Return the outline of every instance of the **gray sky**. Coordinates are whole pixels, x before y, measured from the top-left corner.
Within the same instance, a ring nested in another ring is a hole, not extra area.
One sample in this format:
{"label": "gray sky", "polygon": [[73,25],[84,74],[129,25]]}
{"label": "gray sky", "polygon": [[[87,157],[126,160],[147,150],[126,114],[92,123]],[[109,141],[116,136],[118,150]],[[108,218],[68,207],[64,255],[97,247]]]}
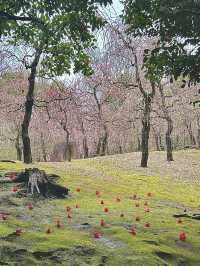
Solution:
{"label": "gray sky", "polygon": [[123,6],[120,2],[120,0],[113,0],[113,6],[117,13],[118,14],[120,14],[122,10]]}

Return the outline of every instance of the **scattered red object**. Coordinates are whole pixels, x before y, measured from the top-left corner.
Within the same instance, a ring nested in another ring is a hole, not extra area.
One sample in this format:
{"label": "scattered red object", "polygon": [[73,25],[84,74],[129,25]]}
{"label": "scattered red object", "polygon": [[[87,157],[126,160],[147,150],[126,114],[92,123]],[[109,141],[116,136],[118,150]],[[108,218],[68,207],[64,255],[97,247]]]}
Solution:
{"label": "scattered red object", "polygon": [[7,216],[6,215],[2,215],[2,220],[5,220],[3,221],[7,220]]}
{"label": "scattered red object", "polygon": [[16,229],[15,233],[18,237],[19,236],[22,234],[22,229]]}
{"label": "scattered red object", "polygon": [[102,206],[104,203],[104,201],[102,199],[101,202]]}
{"label": "scattered red object", "polygon": [[146,200],[144,203],[144,206],[148,206],[148,202]]}
{"label": "scattered red object", "polygon": [[12,190],[13,192],[17,192],[18,191],[17,187],[13,187]]}
{"label": "scattered red object", "polygon": [[179,235],[179,240],[184,241],[186,240],[186,236],[185,232],[181,232]]}
{"label": "scattered red object", "polygon": [[135,220],[138,221],[136,222],[140,221],[140,217],[138,216],[137,215]]}
{"label": "scattered red object", "polygon": [[150,223],[148,221],[145,225],[146,228],[149,228],[150,227]]}
{"label": "scattered red object", "polygon": [[100,224],[103,228],[105,225],[105,221],[102,219],[101,218]]}
{"label": "scattered red object", "polygon": [[102,236],[100,232],[94,232],[94,238],[97,238],[98,239]]}
{"label": "scattered red object", "polygon": [[76,191],[79,192],[80,192],[80,188],[77,188]]}
{"label": "scattered red object", "polygon": [[148,192],[147,195],[148,197],[152,197],[152,193],[150,192]]}
{"label": "scattered red object", "polygon": [[99,196],[100,196],[100,192],[98,191],[96,191],[96,195]]}
{"label": "scattered red object", "polygon": [[136,203],[135,206],[138,207],[140,206],[139,203]]}
{"label": "scattered red object", "polygon": [[51,227],[50,229],[49,227],[46,231],[47,235],[48,234],[52,233]]}
{"label": "scattered red object", "polygon": [[123,212],[122,214],[121,212],[120,217],[123,218],[124,216]]}
{"label": "scattered red object", "polygon": [[130,234],[135,235],[136,235],[136,231],[134,227],[132,229],[131,227]]}
{"label": "scattered red object", "polygon": [[104,212],[109,212],[108,208],[104,208]]}
{"label": "scattered red object", "polygon": [[145,208],[145,212],[150,212],[150,209],[149,208]]}
{"label": "scattered red object", "polygon": [[71,207],[67,206],[66,209],[67,212],[70,212],[71,211]]}
{"label": "scattered red object", "polygon": [[31,210],[33,209],[33,206],[30,202],[28,205],[28,209]]}
{"label": "scattered red object", "polygon": [[75,207],[77,208],[81,208],[80,207],[77,203]]}
{"label": "scattered red object", "polygon": [[117,202],[120,202],[121,200],[118,196],[116,199]]}
{"label": "scattered red object", "polygon": [[178,224],[181,224],[183,222],[181,218],[180,217],[177,221]]}

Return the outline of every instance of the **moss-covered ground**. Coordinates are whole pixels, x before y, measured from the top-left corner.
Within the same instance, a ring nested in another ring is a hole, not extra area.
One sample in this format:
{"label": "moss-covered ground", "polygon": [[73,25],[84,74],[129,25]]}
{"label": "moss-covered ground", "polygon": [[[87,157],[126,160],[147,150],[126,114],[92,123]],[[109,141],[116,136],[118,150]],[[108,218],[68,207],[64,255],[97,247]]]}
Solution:
{"label": "moss-covered ground", "polygon": [[[13,184],[0,185],[0,212],[8,213],[6,220],[0,219],[0,265],[74,265],[113,266],[150,265],[192,265],[196,266],[200,265],[200,221],[187,218],[181,218],[182,223],[178,223],[173,214],[181,214],[185,211],[189,214],[200,213],[199,206],[200,187],[196,181],[200,180],[200,174],[194,174],[194,169],[198,169],[198,159],[200,155],[200,151],[180,151],[175,153],[175,162],[169,163],[165,162],[164,153],[153,153],[150,162],[150,167],[146,169],[139,169],[139,161],[135,162],[135,154],[129,154],[110,156],[85,160],[75,160],[70,163],[38,163],[33,165],[50,173],[61,175],[60,184],[70,188],[70,196],[65,199],[41,199],[37,196],[31,197],[19,198],[17,193],[12,191]],[[24,169],[25,165],[19,162],[15,164],[7,163],[0,163],[0,173]],[[182,231],[186,234],[186,241],[179,240],[179,235]],[[23,229],[20,237],[13,234],[17,229]],[[27,207],[30,202],[34,205],[31,211]],[[61,228],[55,227],[58,219],[61,224]],[[132,227],[135,227],[135,234],[130,233]],[[95,238],[95,232],[100,234],[100,238]],[[101,219],[105,222],[105,226],[100,225]],[[71,211],[67,212],[66,207],[70,207]],[[106,207],[109,212],[104,212]],[[135,221],[138,216],[140,221]],[[190,170],[190,166],[195,168]],[[45,232],[49,229],[50,233]]]}

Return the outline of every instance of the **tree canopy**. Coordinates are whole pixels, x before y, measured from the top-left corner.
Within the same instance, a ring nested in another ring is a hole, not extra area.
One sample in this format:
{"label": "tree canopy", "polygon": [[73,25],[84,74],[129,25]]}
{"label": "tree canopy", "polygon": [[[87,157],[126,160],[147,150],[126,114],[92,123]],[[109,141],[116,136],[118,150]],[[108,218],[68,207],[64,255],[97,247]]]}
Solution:
{"label": "tree canopy", "polygon": [[128,32],[135,37],[142,36],[146,36],[157,39],[157,44],[153,50],[154,51],[146,51],[146,56],[149,74],[153,71],[158,73],[164,73],[168,75],[172,75],[176,78],[181,75],[190,77],[190,81],[195,82],[200,82],[200,16],[200,2],[195,0],[134,0],[124,1],[124,7],[123,18],[128,27]]}
{"label": "tree canopy", "polygon": [[88,58],[84,50],[95,42],[92,32],[103,25],[103,20],[97,13],[98,5],[105,5],[112,2],[111,0],[100,0],[80,1],[68,0],[70,1],[60,0],[43,1],[37,0],[21,1],[15,0],[10,0],[6,1],[0,0],[0,21],[1,37],[6,36],[10,43],[15,45],[24,44],[33,48],[43,55],[41,62],[45,69],[45,73],[49,72],[52,75],[61,75],[69,72],[73,63],[74,72],[82,70],[84,74],[89,74],[91,70],[88,66]]}

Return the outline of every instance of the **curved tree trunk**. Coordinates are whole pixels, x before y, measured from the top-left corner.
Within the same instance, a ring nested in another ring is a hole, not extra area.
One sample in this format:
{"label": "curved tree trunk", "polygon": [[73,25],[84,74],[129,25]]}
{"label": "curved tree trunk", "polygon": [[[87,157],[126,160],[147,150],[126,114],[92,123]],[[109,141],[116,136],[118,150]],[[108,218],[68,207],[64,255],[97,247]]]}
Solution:
{"label": "curved tree trunk", "polygon": [[22,125],[22,133],[23,149],[24,163],[28,163],[26,164],[32,163],[32,157],[30,140],[29,135],[29,125],[31,120],[33,104],[34,104],[34,92],[35,82],[37,67],[41,53],[42,52],[37,50],[35,56],[35,57],[31,65],[31,71],[30,75],[28,79],[29,84],[28,88],[28,92],[26,97],[25,106],[25,110],[24,117]]}
{"label": "curved tree trunk", "polygon": [[169,117],[167,117],[167,125],[166,140],[167,156],[167,161],[173,161],[173,156],[172,152],[173,148],[172,145],[172,140],[171,136],[173,129],[173,122],[171,118]]}
{"label": "curved tree trunk", "polygon": [[141,167],[147,167],[148,158],[149,154],[149,146],[148,148],[149,141],[150,125],[150,121],[151,103],[151,97],[147,95],[144,99],[144,109],[142,121],[142,140],[141,144],[142,154],[141,163]]}

